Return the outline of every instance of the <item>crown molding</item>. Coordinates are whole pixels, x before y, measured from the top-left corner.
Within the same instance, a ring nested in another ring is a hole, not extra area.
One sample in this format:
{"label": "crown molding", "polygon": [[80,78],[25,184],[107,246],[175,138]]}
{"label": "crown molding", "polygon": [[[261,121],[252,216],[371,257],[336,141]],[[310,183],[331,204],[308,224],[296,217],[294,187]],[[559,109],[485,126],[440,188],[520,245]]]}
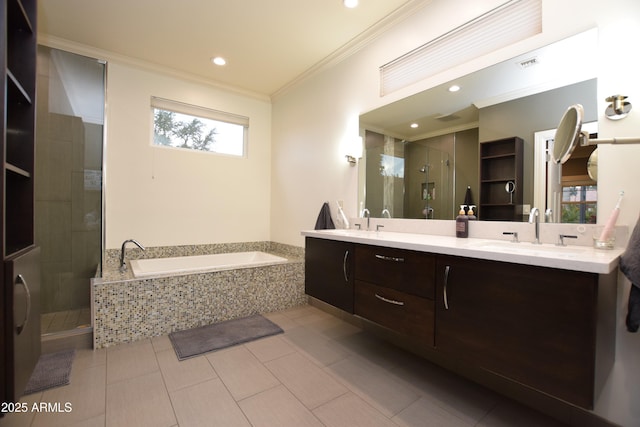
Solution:
{"label": "crown molding", "polygon": [[38,44],[90,57],[107,62],[111,62],[118,63],[187,81],[200,84],[266,102],[271,102],[271,98],[268,95],[224,84],[189,73],[117,53],[97,48],[61,38],[42,33],[38,33]]}

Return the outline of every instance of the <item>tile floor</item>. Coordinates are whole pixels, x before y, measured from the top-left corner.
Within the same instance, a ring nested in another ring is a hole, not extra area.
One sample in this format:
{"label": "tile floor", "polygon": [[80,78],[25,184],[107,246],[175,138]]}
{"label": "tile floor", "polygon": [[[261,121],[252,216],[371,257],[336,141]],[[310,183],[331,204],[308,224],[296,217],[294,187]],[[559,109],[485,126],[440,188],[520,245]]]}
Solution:
{"label": "tile floor", "polygon": [[11,414],[0,421],[0,426],[142,427],[235,426],[273,427],[338,426],[350,427],[405,426],[560,427],[560,423],[449,373],[423,360],[394,347],[314,307],[305,306],[266,315],[286,331],[282,334],[179,362],[166,336],[96,351],[78,350],[69,385],[28,396],[23,400],[31,408],[34,402],[59,403],[63,410],[67,402],[71,405],[70,412],[29,412],[25,414]]}

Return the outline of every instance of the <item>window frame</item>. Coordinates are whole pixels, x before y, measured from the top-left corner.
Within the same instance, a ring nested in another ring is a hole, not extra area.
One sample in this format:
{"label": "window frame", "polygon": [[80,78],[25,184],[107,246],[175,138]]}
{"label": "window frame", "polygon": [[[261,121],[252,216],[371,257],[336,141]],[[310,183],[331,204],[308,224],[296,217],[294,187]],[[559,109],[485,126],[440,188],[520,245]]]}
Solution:
{"label": "window frame", "polygon": [[[195,105],[154,96],[152,96],[150,102],[151,124],[152,124],[151,139],[150,144],[154,147],[184,150],[186,151],[204,153],[235,158],[248,158],[249,126],[249,117]],[[241,155],[219,151],[199,149],[190,147],[180,147],[169,145],[157,144],[155,141],[155,110],[160,110],[185,115],[196,118],[215,121],[228,124],[242,126],[242,153]]]}

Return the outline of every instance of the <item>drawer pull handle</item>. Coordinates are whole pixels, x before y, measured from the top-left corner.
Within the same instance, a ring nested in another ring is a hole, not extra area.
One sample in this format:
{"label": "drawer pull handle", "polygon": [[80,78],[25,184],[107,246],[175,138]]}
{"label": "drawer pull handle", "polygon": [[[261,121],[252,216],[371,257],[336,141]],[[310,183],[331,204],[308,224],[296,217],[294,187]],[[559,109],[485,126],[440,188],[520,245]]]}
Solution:
{"label": "drawer pull handle", "polygon": [[16,325],[16,334],[19,336],[26,326],[30,316],[31,306],[31,295],[29,290],[28,285],[22,274],[18,274],[15,280],[15,285],[23,285],[26,295],[26,308],[23,322],[19,325]]}
{"label": "drawer pull handle", "polygon": [[446,265],[448,266],[445,266],[444,278],[443,295],[443,300],[445,309],[448,310],[449,308],[448,304],[447,291],[448,281],[450,269],[450,265]]}
{"label": "drawer pull handle", "polygon": [[382,260],[387,261],[400,262],[404,262],[405,260],[404,258],[398,257],[385,256],[385,255],[376,254],[375,257]]}
{"label": "drawer pull handle", "polygon": [[348,278],[347,267],[347,263],[349,252],[350,251],[346,250],[344,255],[343,262],[343,273],[345,281],[346,282],[350,281],[349,280]]}
{"label": "drawer pull handle", "polygon": [[384,302],[400,306],[404,306],[405,303],[401,301],[394,300],[386,298],[381,296],[376,293],[375,296],[378,299]]}

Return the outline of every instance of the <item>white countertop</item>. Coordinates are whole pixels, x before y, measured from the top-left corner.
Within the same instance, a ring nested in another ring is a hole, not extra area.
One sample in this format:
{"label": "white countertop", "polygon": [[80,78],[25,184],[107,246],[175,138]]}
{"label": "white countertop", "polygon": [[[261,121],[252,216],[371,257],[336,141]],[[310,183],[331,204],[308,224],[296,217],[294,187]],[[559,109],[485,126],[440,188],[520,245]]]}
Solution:
{"label": "white countertop", "polygon": [[498,240],[474,238],[459,238],[448,236],[385,231],[363,231],[352,229],[338,229],[334,230],[306,230],[301,232],[303,236],[404,249],[433,253],[467,257],[546,267],[602,274],[606,274],[614,270],[618,265],[620,255],[625,251],[622,247],[609,250],[596,249],[590,246],[581,246],[569,245],[560,247],[552,244],[545,244],[537,245],[527,242],[513,243],[508,240]]}

